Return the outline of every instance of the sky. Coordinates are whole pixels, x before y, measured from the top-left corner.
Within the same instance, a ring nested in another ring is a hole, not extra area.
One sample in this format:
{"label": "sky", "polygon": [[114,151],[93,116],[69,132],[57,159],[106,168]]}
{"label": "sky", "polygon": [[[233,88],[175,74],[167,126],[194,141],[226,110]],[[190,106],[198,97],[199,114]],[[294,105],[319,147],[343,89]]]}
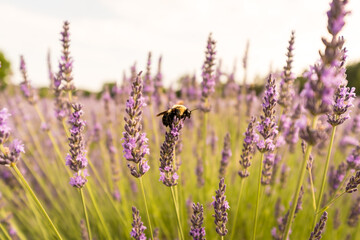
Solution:
{"label": "sky", "polygon": [[[329,0],[147,0],[31,0],[0,0],[0,49],[11,62],[13,71],[12,82],[21,82],[21,76],[18,70],[20,55],[24,55],[30,80],[36,86],[48,86],[47,53],[50,48],[53,68],[57,71],[58,61],[61,55],[60,34],[64,20],[70,21],[71,45],[70,51],[74,59],[73,71],[75,86],[89,90],[99,90],[105,82],[121,81],[124,69],[128,73],[131,65],[136,61],[138,70],[145,70],[148,51],[152,52],[154,64],[160,55],[163,55],[163,71],[165,86],[173,85],[180,76],[196,72],[199,77],[204,59],[204,53],[208,35],[211,31],[217,43],[217,57],[222,59],[224,70],[231,72],[235,63],[237,67],[236,77],[240,80],[243,74],[241,61],[247,41],[250,42],[248,70],[250,80],[256,76],[266,76],[271,66],[273,70],[282,69],[286,59],[285,54],[291,31],[295,30],[294,72],[299,75],[319,58],[318,50],[323,48],[321,37],[328,37],[326,12],[329,8]],[[346,25],[342,33],[345,38],[350,62],[360,61],[360,0],[350,0],[347,9],[352,11],[346,19]],[[154,74],[157,66],[153,65]]]}

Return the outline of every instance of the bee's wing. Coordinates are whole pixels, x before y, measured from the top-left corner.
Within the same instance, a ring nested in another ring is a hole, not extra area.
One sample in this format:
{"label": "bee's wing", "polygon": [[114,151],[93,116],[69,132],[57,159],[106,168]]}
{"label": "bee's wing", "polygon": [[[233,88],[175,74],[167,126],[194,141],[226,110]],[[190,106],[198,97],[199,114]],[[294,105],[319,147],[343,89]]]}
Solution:
{"label": "bee's wing", "polygon": [[156,116],[160,116],[166,114],[164,113],[168,112],[168,110],[161,112],[156,115]]}

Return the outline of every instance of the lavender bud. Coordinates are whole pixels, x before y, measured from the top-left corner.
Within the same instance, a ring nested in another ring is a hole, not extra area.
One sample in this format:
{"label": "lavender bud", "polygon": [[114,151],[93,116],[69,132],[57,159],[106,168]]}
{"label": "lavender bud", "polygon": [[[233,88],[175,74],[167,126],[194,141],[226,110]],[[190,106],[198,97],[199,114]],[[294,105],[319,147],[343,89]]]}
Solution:
{"label": "lavender bud", "polygon": [[65,82],[64,88],[63,89],[68,92],[69,91],[73,91],[75,88],[73,83],[72,70],[73,60],[71,56],[70,55],[70,38],[69,27],[70,23],[66,20],[63,25],[63,32],[60,33],[62,37],[60,41],[62,42],[62,52],[63,54],[59,63],[60,72],[61,74],[60,79]]}
{"label": "lavender bud", "polygon": [[347,160],[348,169],[356,169],[356,170],[360,168],[360,145],[358,145],[352,150],[351,154],[347,157],[346,162]]}
{"label": "lavender bud", "polygon": [[261,179],[261,183],[262,185],[266,185],[270,184],[270,182],[272,178],[272,170],[274,165],[275,155],[276,154],[270,153],[266,154],[265,153],[265,157],[263,162],[263,166]]}
{"label": "lavender bud", "polygon": [[11,128],[8,126],[7,121],[7,119],[12,115],[8,112],[7,108],[4,108],[0,110],[0,144],[2,144],[6,142],[10,135]]}
{"label": "lavender bud", "polygon": [[351,176],[351,178],[350,178],[346,187],[346,192],[349,193],[356,192],[358,189],[357,188],[360,183],[360,171],[357,171],[355,175],[356,176]]}
{"label": "lavender bud", "polygon": [[254,116],[252,116],[250,122],[246,131],[242,150],[241,159],[239,162],[243,169],[237,173],[243,178],[248,177],[250,174],[247,169],[251,166],[251,162],[255,148],[256,139],[257,135],[255,135],[254,128],[254,126],[256,119]]}
{"label": "lavender bud", "polygon": [[129,117],[124,117],[125,123],[123,135],[124,136],[122,146],[123,146],[124,158],[129,161],[128,166],[132,175],[137,178],[138,178],[145,174],[150,168],[147,161],[145,159],[145,155],[151,153],[147,144],[148,140],[145,133],[141,133],[142,127],[141,123],[142,113],[142,107],[146,106],[145,100],[142,96],[142,90],[141,71],[132,84],[132,90],[129,98],[126,103],[126,110],[125,110]]}
{"label": "lavender bud", "polygon": [[34,104],[37,102],[38,98],[36,94],[34,89],[32,87],[28,78],[27,73],[26,64],[23,56],[20,56],[20,69],[22,76],[23,80],[24,81],[20,83],[20,87],[22,92],[26,99],[30,104]]}
{"label": "lavender bud", "polygon": [[144,231],[148,228],[146,228],[141,220],[141,218],[138,210],[133,205],[132,210],[133,221],[132,226],[132,230],[130,234],[130,236],[136,240],[146,240],[146,235],[145,237]]}
{"label": "lavender bud", "polygon": [[148,53],[148,58],[146,66],[146,72],[144,78],[144,85],[143,92],[145,96],[146,100],[147,103],[151,104],[151,96],[153,95],[154,91],[154,85],[153,80],[151,74],[151,52]]}
{"label": "lavender bud", "polygon": [[295,94],[295,92],[293,88],[293,84],[295,77],[293,73],[291,72],[292,68],[291,63],[292,65],[293,59],[294,41],[295,37],[294,35],[294,31],[292,31],[291,36],[289,42],[288,51],[286,55],[287,57],[286,66],[284,66],[284,70],[281,74],[280,93],[278,101],[279,105],[281,105],[284,109],[288,109],[291,107],[293,98]]}
{"label": "lavender bud", "polygon": [[267,80],[267,82],[262,105],[264,115],[260,116],[260,121],[258,124],[257,129],[263,138],[264,139],[257,142],[257,147],[259,151],[263,153],[267,152],[271,152],[275,150],[275,145],[274,140],[278,133],[277,127],[275,121],[275,108],[277,101],[276,97],[277,97],[275,82],[275,80],[270,74]]}
{"label": "lavender bud", "polygon": [[221,178],[219,184],[219,188],[220,189],[216,190],[216,195],[217,196],[213,197],[213,201],[212,204],[214,208],[215,214],[211,215],[215,218],[216,230],[216,231],[220,236],[224,236],[229,232],[226,228],[226,224],[228,220],[228,215],[227,210],[231,208],[230,207],[226,198],[225,194],[226,186],[224,182],[224,178]]}
{"label": "lavender bud", "polygon": [[226,167],[227,167],[229,163],[229,159],[232,155],[230,139],[230,135],[231,134],[227,133],[224,139],[224,146],[222,152],[222,158],[220,163],[219,178],[223,178],[225,176],[226,172]]}
{"label": "lavender bud", "polygon": [[8,166],[11,164],[16,164],[19,159],[20,159],[21,153],[25,153],[24,145],[20,140],[16,139],[14,139],[11,143],[9,147],[4,147],[4,152],[0,151],[0,165],[3,165]]}
{"label": "lavender bud", "polygon": [[356,227],[359,221],[360,213],[360,197],[358,197],[355,201],[350,209],[351,209],[351,211],[347,221],[347,224],[351,227]]}
{"label": "lavender bud", "polygon": [[326,222],[328,218],[328,213],[325,211],[322,215],[319,221],[316,225],[313,232],[311,234],[309,240],[320,240],[325,229]]}
{"label": "lavender bud", "polygon": [[340,86],[337,90],[334,97],[333,111],[332,114],[328,114],[328,120],[327,120],[332,126],[336,126],[341,124],[351,117],[348,115],[350,114],[344,115],[347,112],[348,108],[353,106],[352,102],[355,97],[356,97],[355,92],[355,88],[349,88],[344,86]]}
{"label": "lavender bud", "polygon": [[66,157],[66,164],[69,168],[75,172],[74,177],[70,178],[70,183],[73,187],[82,188],[87,181],[86,177],[89,176],[86,169],[85,169],[88,164],[88,161],[86,157],[85,143],[83,137],[82,133],[84,130],[86,123],[81,118],[83,114],[83,109],[82,111],[83,106],[80,104],[71,104],[74,111],[70,117],[69,122],[71,125],[69,142],[70,150]]}
{"label": "lavender bud", "polygon": [[205,111],[210,111],[210,108],[208,103],[206,99],[215,91],[215,77],[213,73],[213,69],[215,58],[216,51],[215,50],[215,42],[212,38],[212,34],[210,32],[208,39],[207,46],[205,54],[205,61],[202,70],[202,76],[203,80],[201,86],[202,84],[202,110]]}
{"label": "lavender bud", "polygon": [[166,186],[170,187],[176,185],[177,185],[178,176],[174,164],[174,156],[175,146],[179,140],[180,132],[183,126],[183,120],[180,120],[175,117],[173,121],[172,127],[168,129],[168,130],[165,134],[165,141],[161,147],[160,154],[160,168],[159,166],[160,174],[160,178],[159,180],[163,182]]}
{"label": "lavender bud", "polygon": [[205,227],[202,227],[204,219],[203,214],[203,206],[199,203],[195,204],[194,202],[192,207],[193,209],[193,213],[191,217],[191,223],[190,236],[192,236],[193,240],[205,240]]}

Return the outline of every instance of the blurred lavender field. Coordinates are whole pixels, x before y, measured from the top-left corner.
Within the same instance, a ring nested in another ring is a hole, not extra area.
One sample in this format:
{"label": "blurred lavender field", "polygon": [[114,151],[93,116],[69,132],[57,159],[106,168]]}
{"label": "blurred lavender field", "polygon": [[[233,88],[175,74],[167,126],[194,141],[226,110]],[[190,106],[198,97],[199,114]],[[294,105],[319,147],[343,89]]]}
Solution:
{"label": "blurred lavender field", "polygon": [[[200,77],[195,74],[184,74],[178,81],[166,88],[162,66],[167,56],[155,56],[150,52],[137,62],[145,62],[146,68],[141,70],[136,62],[124,71],[122,81],[105,84],[100,93],[79,89],[73,70],[76,66],[76,56],[72,54],[70,22],[65,21],[60,32],[61,52],[56,54],[57,66],[52,66],[52,54],[48,53],[48,87],[36,88],[32,84],[25,56],[20,57],[18,71],[22,78],[20,85],[9,82],[5,76],[0,75],[0,239],[222,239],[359,239],[360,198],[357,191],[360,180],[360,104],[355,87],[360,79],[347,64],[346,36],[341,35],[349,12],[347,0],[332,0],[327,13],[327,34],[321,39],[323,45],[319,51],[318,61],[311,63],[305,72],[298,76],[294,73],[293,63],[296,59],[297,32],[292,31],[281,55],[285,53],[282,71],[268,71],[265,67],[261,80],[248,77],[248,60],[251,50],[249,41],[244,48],[241,69],[226,71],[222,65],[221,52],[217,52],[217,35],[210,33],[204,46],[205,54]],[[9,64],[4,58],[1,68],[2,72],[8,74]],[[241,72],[243,76],[239,79],[236,72]]]}

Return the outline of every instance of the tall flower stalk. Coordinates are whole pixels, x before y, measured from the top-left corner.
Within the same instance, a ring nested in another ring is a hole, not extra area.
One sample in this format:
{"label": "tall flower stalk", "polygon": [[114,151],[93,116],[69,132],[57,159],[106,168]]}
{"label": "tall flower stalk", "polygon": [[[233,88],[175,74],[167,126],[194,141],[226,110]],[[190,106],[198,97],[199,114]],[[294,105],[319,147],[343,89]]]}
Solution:
{"label": "tall flower stalk", "polygon": [[255,135],[254,126],[256,119],[254,116],[252,116],[246,131],[244,135],[245,135],[244,141],[243,144],[242,153],[240,157],[241,158],[239,162],[241,166],[242,170],[241,169],[238,173],[240,177],[240,192],[239,190],[237,205],[233,222],[232,226],[231,239],[234,237],[237,220],[239,213],[241,198],[243,189],[243,185],[245,180],[250,174],[247,169],[251,166],[251,161],[253,157],[253,155],[255,151],[255,146],[257,135]]}
{"label": "tall flower stalk", "polygon": [[[202,89],[201,106],[203,113],[202,136],[203,140],[203,147],[202,158],[204,162],[204,177],[206,182],[208,174],[208,169],[207,169],[209,165],[206,153],[207,126],[208,122],[208,113],[211,109],[209,99],[210,95],[215,92],[215,76],[214,72],[215,58],[216,52],[215,50],[216,42],[213,40],[211,32],[208,38],[207,45],[205,53],[205,59],[204,64],[202,68],[202,77],[203,79],[201,85]],[[204,190],[206,195],[206,183]]]}
{"label": "tall flower stalk", "polygon": [[89,176],[86,168],[88,164],[85,148],[85,144],[82,133],[86,124],[81,118],[83,114],[82,105],[80,104],[72,104],[73,112],[70,117],[69,122],[71,125],[69,143],[70,148],[69,152],[66,157],[66,164],[71,170],[75,172],[74,176],[70,178],[70,184],[74,187],[79,189],[83,207],[89,238],[92,239],[91,231],[83,190],[84,185],[88,182],[86,177]]}
{"label": "tall flower stalk", "polygon": [[263,170],[263,161],[267,164],[269,160],[265,159],[264,161],[264,153],[271,154],[275,148],[275,139],[278,133],[277,127],[275,121],[275,107],[277,103],[277,95],[275,83],[275,79],[270,75],[269,75],[266,86],[262,105],[263,110],[263,114],[260,118],[260,121],[257,127],[258,131],[262,137],[262,139],[257,135],[257,147],[261,154],[258,176],[258,185],[256,201],[255,213],[254,218],[253,239],[257,238],[256,237],[256,233],[258,216],[258,212],[260,201],[260,197],[262,181],[262,177],[266,177],[263,173],[267,172],[267,168]]}
{"label": "tall flower stalk", "polygon": [[191,217],[191,224],[190,235],[193,239],[194,240],[205,240],[205,235],[206,235],[205,231],[205,227],[203,227],[203,220],[204,222],[203,211],[204,211],[203,206],[199,203],[195,204],[194,202],[192,206],[193,212],[193,213]]}
{"label": "tall flower stalk", "polygon": [[160,174],[160,180],[165,186],[170,187],[171,192],[173,200],[174,207],[176,214],[177,218],[178,228],[180,235],[181,239],[184,239],[184,236],[181,224],[179,206],[176,199],[175,195],[175,191],[174,187],[178,184],[179,177],[177,173],[177,169],[175,157],[175,148],[180,136],[180,132],[183,126],[183,120],[179,119],[175,117],[172,124],[168,130],[165,134],[165,140],[161,147],[160,152],[160,168],[159,166]]}
{"label": "tall flower stalk", "polygon": [[226,225],[228,221],[228,215],[227,210],[231,209],[226,198],[225,194],[226,186],[224,182],[224,178],[221,178],[219,183],[219,187],[216,191],[216,194],[214,198],[213,196],[213,200],[212,204],[214,208],[215,213],[212,215],[215,219],[216,228],[216,232],[220,235],[222,240],[223,240],[225,235],[227,235],[228,231],[226,227]]}
{"label": "tall flower stalk", "polygon": [[146,136],[146,133],[142,133],[142,127],[141,123],[142,115],[142,108],[146,106],[145,99],[142,95],[143,87],[141,76],[141,72],[139,72],[132,84],[132,89],[129,98],[126,103],[126,108],[125,110],[128,116],[129,117],[124,117],[125,123],[123,135],[124,136],[122,145],[123,147],[124,157],[128,162],[128,167],[132,176],[139,179],[139,182],[143,198],[147,216],[148,223],[150,229],[151,239],[153,239],[153,235],[151,222],[147,204],[147,200],[142,180],[142,176],[150,169],[148,162],[144,157],[150,153],[149,148],[147,144],[148,140]]}
{"label": "tall flower stalk", "polygon": [[[293,200],[298,198],[300,192],[300,188],[303,182],[306,170],[306,165],[311,153],[312,148],[316,143],[319,137],[319,132],[315,129],[319,115],[326,114],[331,111],[331,107],[336,90],[344,81],[345,70],[342,66],[344,61],[344,52],[342,49],[344,43],[344,39],[338,36],[345,23],[344,18],[348,13],[345,9],[345,5],[347,4],[348,0],[333,0],[330,5],[330,9],[327,13],[328,19],[328,24],[327,29],[331,36],[331,41],[329,41],[324,38],[322,39],[325,46],[325,50],[324,53],[320,53],[320,62],[312,66],[305,76],[308,79],[301,94],[306,99],[305,103],[305,107],[313,117],[311,126],[304,127],[301,131],[302,138],[308,142],[308,146],[300,170],[300,174],[297,183]],[[290,213],[284,233],[283,239],[288,239],[289,233],[295,212],[295,205],[291,209]],[[332,144],[329,144],[328,157],[330,159]],[[332,135],[330,142],[332,142],[335,135],[334,127]],[[328,163],[326,163],[324,172],[326,176]],[[324,185],[327,177],[323,177],[322,185]],[[321,202],[318,197],[317,205],[320,206]],[[313,225],[315,225],[316,219],[315,215]]]}

